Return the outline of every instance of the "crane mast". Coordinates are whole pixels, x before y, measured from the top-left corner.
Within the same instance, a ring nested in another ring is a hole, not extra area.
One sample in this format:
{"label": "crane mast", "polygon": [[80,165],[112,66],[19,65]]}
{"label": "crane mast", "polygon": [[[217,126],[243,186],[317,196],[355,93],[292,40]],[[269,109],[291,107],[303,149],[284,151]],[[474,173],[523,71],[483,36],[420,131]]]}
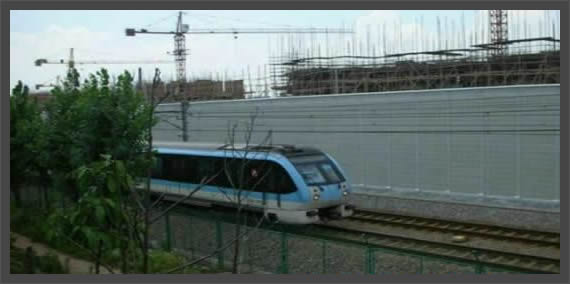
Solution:
{"label": "crane mast", "polygon": [[507,46],[503,43],[508,40],[508,15],[507,10],[489,10],[489,29],[490,39],[491,43],[494,43],[492,51],[492,54],[496,56],[501,56],[505,54]]}
{"label": "crane mast", "polygon": [[184,93],[183,89],[186,84],[186,74],[185,72],[186,58],[185,37],[184,32],[188,31],[188,26],[182,23],[182,12],[180,12],[178,16],[177,26],[176,33],[174,36],[174,41],[175,45],[174,48],[174,52],[176,67],[176,76],[178,83],[178,87],[180,88],[179,93]]}

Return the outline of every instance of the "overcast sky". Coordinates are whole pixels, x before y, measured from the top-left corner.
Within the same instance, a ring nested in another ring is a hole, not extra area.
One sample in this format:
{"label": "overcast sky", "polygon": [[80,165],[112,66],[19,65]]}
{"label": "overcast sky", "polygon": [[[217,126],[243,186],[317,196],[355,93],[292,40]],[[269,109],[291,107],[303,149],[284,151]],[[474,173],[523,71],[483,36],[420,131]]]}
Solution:
{"label": "overcast sky", "polygon": [[[263,73],[270,56],[281,55],[292,47],[310,55],[340,55],[349,52],[364,55],[376,55],[412,51],[424,51],[442,48],[463,48],[474,43],[488,42],[487,24],[487,11],[258,11],[185,11],[184,22],[194,28],[345,28],[354,30],[353,35],[284,35],[266,34],[262,35],[242,34],[236,38],[232,35],[186,35],[186,46],[190,53],[187,59],[187,78],[227,76],[236,79],[251,76],[256,77],[259,72]],[[37,68],[33,63],[37,58],[56,59],[67,59],[71,47],[75,48],[75,60],[172,60],[172,56],[166,53],[173,50],[174,44],[172,35],[138,34],[134,37],[125,37],[125,28],[144,28],[150,31],[174,31],[178,11],[10,11],[10,83],[13,87],[19,79],[33,88],[35,84],[55,83],[56,77],[65,74],[66,65],[45,65]],[[554,35],[559,38],[560,28],[559,11],[509,11],[509,39]],[[82,77],[102,67],[109,69],[112,74],[117,74],[123,70],[134,71],[140,66],[146,79],[151,79],[153,68],[160,67],[163,80],[174,79],[175,64],[137,64],[133,65],[78,65]]]}

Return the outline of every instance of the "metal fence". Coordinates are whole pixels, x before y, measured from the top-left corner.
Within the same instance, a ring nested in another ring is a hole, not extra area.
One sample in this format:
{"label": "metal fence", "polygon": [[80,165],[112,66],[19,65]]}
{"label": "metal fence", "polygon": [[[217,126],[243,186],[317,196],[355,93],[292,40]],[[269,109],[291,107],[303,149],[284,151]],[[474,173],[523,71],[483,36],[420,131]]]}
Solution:
{"label": "metal fence", "polygon": [[[497,273],[521,273],[521,271],[512,270],[473,261],[459,260],[398,249],[382,248],[346,241],[325,239],[299,234],[278,226],[263,226],[256,228],[243,225],[242,230],[249,230],[240,243],[239,267],[241,273],[276,273],[280,274],[303,273],[320,274],[324,273],[357,274],[433,274],[466,273],[484,274]],[[195,259],[212,254],[203,264],[219,268],[230,268],[234,257],[233,245],[221,251],[220,249],[234,240],[235,224],[220,217],[179,206],[151,225],[150,238],[152,246],[180,252],[190,259]],[[38,195],[25,194],[27,205],[40,208],[42,203]]]}
{"label": "metal fence", "polygon": [[[244,229],[250,230],[244,237],[240,245],[239,265],[241,273],[276,273],[283,274],[300,273],[319,274],[323,273],[350,274],[433,274],[466,273],[482,274],[497,273],[520,273],[520,272],[492,266],[474,261],[460,261],[449,258],[370,246],[341,241],[328,240],[292,233],[282,230],[246,227]],[[154,224],[151,230],[151,239],[153,243],[166,249],[180,252],[192,259],[212,254],[207,264],[218,268],[231,267],[233,259],[233,246],[220,250],[234,239],[235,224],[217,219],[177,212],[168,214]]]}

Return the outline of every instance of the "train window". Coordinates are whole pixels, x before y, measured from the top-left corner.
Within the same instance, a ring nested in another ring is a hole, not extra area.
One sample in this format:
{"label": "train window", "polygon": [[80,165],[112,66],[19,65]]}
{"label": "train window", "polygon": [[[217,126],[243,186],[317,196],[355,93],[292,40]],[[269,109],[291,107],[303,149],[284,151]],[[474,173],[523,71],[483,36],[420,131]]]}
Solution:
{"label": "train window", "polygon": [[220,169],[227,169],[222,174],[215,182],[216,185],[231,188],[240,188],[249,191],[278,193],[287,193],[295,191],[295,186],[287,173],[279,164],[265,160],[249,160],[245,161],[242,159],[225,159],[219,158],[216,167]]}
{"label": "train window", "polygon": [[295,186],[288,174],[281,166],[276,163],[269,161],[259,161],[251,161],[247,169],[246,174],[248,174],[248,190],[251,190],[259,192],[282,193],[289,193],[295,191]]}
{"label": "train window", "polygon": [[317,156],[309,156],[293,157],[289,159],[295,166],[307,184],[308,185],[322,185],[339,183],[345,181],[344,177],[330,159],[323,155],[319,155]]}
{"label": "train window", "polygon": [[189,156],[165,155],[160,155],[159,157],[161,170],[160,177],[155,177],[169,180],[174,181],[195,183],[197,179],[196,175],[197,169],[197,158]]}
{"label": "train window", "polygon": [[166,175],[168,180],[177,181],[182,181],[183,173],[183,161],[181,157],[177,156],[167,156],[165,160],[167,161],[167,165],[165,169],[166,169],[167,173]]}
{"label": "train window", "polygon": [[297,165],[297,168],[300,173],[308,184],[322,184],[326,182],[326,181],[325,177],[324,177],[316,164],[299,164],[301,165]]}
{"label": "train window", "polygon": [[275,166],[274,177],[273,175],[274,183],[274,187],[278,193],[288,193],[293,192],[297,189],[296,188],[289,175],[280,165],[274,164]]}
{"label": "train window", "polygon": [[233,187],[232,184],[237,186],[239,180],[236,178],[237,176],[236,172],[238,171],[236,160],[234,159],[215,158],[215,165],[217,177],[215,178],[214,183],[217,186],[231,188]]}
{"label": "train window", "polygon": [[288,193],[293,192],[297,189],[286,171],[277,163],[265,160],[248,160],[244,163],[244,159],[229,159],[213,157],[182,156],[176,155],[164,155],[159,155],[159,165],[157,171],[152,173],[154,178],[161,178],[174,181],[194,183],[200,183],[204,177],[208,178],[217,175],[208,185],[231,188],[240,187],[240,176],[243,169],[243,184],[242,189],[250,191],[278,193]]}
{"label": "train window", "polygon": [[174,176],[173,171],[174,168],[173,159],[174,158],[169,155],[164,155],[162,159],[163,161],[163,173],[162,178],[165,179],[170,180],[174,180]]}
{"label": "train window", "polygon": [[262,192],[269,192],[272,188],[272,170],[269,166],[269,163],[265,161],[251,160],[246,163],[244,171],[245,189],[253,191]]}
{"label": "train window", "polygon": [[326,163],[321,163],[319,166],[322,171],[326,177],[327,181],[331,182],[332,183],[338,183],[342,180],[341,179],[335,170],[333,169],[332,164]]}

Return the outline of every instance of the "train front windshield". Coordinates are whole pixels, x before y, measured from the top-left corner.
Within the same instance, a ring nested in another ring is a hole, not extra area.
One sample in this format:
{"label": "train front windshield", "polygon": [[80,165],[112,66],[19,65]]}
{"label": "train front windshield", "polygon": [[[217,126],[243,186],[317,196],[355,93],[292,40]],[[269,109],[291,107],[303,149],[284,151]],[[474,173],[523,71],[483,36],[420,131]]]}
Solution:
{"label": "train front windshield", "polygon": [[330,159],[323,155],[316,155],[312,156],[291,157],[290,160],[302,176],[304,180],[309,186],[316,185],[337,184],[345,181],[344,177]]}

